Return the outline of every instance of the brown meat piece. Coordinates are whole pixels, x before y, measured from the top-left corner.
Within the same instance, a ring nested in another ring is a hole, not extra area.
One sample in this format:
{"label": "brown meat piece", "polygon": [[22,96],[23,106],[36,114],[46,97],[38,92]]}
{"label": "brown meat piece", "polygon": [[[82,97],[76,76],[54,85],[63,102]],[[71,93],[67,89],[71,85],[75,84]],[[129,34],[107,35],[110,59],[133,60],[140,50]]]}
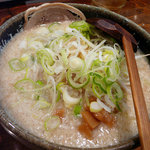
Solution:
{"label": "brown meat piece", "polygon": [[100,121],[99,121],[93,117],[92,113],[88,111],[84,110],[86,111],[83,111],[81,112],[83,120],[88,124],[91,129],[93,129],[97,127],[100,123]]}
{"label": "brown meat piece", "polygon": [[55,115],[61,118],[63,118],[65,115],[65,110],[62,108],[58,109],[57,109],[54,114]]}
{"label": "brown meat piece", "polygon": [[114,125],[115,121],[115,120],[114,116],[110,113],[103,109],[99,112],[95,113],[93,113],[93,114],[95,118],[104,123],[108,126],[111,127]]}
{"label": "brown meat piece", "polygon": [[83,122],[78,126],[78,130],[84,137],[88,139],[92,139],[92,130],[85,121],[81,121]]}

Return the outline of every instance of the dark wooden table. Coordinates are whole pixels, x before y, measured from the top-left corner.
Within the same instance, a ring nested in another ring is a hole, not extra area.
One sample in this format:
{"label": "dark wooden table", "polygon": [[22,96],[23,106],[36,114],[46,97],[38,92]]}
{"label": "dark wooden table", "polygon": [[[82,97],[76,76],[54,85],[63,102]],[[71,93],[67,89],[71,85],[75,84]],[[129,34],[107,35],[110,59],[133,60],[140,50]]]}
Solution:
{"label": "dark wooden table", "polygon": [[[0,0],[0,25],[4,23],[6,20],[15,15],[25,10],[30,7],[39,5],[43,3],[44,2],[64,2],[79,3],[93,5],[91,1],[92,0],[7,0],[7,2],[3,2],[6,0]],[[150,33],[150,0],[127,0],[126,6],[119,10],[114,11],[132,20],[143,28],[148,32]],[[4,130],[2,126],[0,126],[0,150],[29,150],[29,148],[28,148],[17,141],[12,137]]]}

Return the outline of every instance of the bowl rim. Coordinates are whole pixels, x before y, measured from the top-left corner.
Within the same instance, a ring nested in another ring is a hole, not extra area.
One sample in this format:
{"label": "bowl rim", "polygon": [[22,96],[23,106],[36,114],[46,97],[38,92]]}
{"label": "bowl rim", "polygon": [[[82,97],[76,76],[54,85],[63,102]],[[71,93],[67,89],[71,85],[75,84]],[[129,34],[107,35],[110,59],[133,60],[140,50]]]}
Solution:
{"label": "bowl rim", "polygon": [[[39,136],[34,135],[25,129],[15,123],[8,115],[2,107],[0,103],[0,122],[3,127],[9,132],[13,132],[12,133],[13,136],[17,135],[17,140],[18,138],[18,137],[28,141],[31,145],[32,143],[36,146],[40,146],[40,148],[48,149],[52,147],[52,148],[59,149],[65,149],[63,150],[70,149],[80,149],[80,148],[76,147],[65,146],[60,144],[49,142],[43,139],[38,137]],[[144,36],[145,39],[149,39],[150,41],[150,34],[144,29],[138,25],[136,23],[125,17],[116,13],[101,7],[98,7],[85,4],[70,3],[66,3],[68,4],[78,8],[79,9],[83,8],[86,9],[90,9],[90,11],[95,11],[99,13],[101,12],[105,13],[103,14],[107,13],[109,18],[115,21],[124,25],[127,23],[128,23],[129,28],[131,27],[140,32],[138,34]],[[89,150],[108,149],[119,149],[130,148],[135,144],[134,142],[138,137],[138,135],[135,136],[131,138],[126,141],[121,142],[118,144],[110,146],[103,147],[89,148],[82,148],[81,149],[85,150],[85,149]],[[22,12],[10,18],[0,26],[0,35],[8,28],[12,21],[16,21],[23,18],[24,12]]]}

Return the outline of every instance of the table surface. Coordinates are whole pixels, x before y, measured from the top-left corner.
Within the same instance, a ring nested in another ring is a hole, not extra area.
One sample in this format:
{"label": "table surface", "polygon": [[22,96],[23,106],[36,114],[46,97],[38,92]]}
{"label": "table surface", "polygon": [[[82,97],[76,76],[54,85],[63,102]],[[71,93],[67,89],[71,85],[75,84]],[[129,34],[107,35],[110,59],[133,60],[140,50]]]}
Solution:
{"label": "table surface", "polygon": [[[15,15],[21,12],[26,10],[27,8],[38,5],[44,2],[64,2],[79,3],[93,5],[91,1],[92,0],[19,0],[21,1],[13,0],[4,0],[0,0],[0,25],[4,23],[6,20]],[[150,33],[150,1],[148,0],[127,0],[127,2],[125,6],[121,9],[117,10],[114,11],[130,19],[139,25],[143,28],[148,32]],[[28,150],[30,149],[26,147],[17,141],[13,138],[4,130],[2,126],[0,126],[0,150]]]}

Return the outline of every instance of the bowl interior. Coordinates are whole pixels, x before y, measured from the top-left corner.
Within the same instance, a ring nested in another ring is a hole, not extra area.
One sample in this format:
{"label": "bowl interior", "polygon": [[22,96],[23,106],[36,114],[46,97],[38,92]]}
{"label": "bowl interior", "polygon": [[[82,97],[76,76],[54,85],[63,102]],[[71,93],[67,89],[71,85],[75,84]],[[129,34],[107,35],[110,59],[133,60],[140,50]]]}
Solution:
{"label": "bowl interior", "polygon": [[[138,43],[139,48],[145,53],[149,53],[150,41],[150,34],[140,27],[133,22],[124,17],[103,8],[80,4],[71,4],[71,5],[76,7],[82,11],[85,15],[88,18],[95,17],[99,17],[111,19],[115,21],[125,28],[126,29],[134,36]],[[1,123],[5,128],[11,132],[13,136],[18,137],[16,138],[23,142],[25,140],[31,148],[32,146],[37,149],[42,149],[40,148],[47,149],[77,149],[64,146],[57,144],[55,144],[48,142],[33,135],[19,126],[12,120],[8,116],[7,114],[0,104],[0,115]],[[13,36],[23,28],[24,20],[23,16],[25,12],[23,12],[13,17],[3,24],[0,28],[0,53],[2,50],[2,48],[11,38]],[[105,149],[129,149],[134,146],[137,141],[137,136],[129,140],[114,146],[102,148]],[[99,148],[91,148],[94,149],[101,149]],[[150,60],[150,56],[148,59]],[[40,146],[41,148],[38,147]]]}

